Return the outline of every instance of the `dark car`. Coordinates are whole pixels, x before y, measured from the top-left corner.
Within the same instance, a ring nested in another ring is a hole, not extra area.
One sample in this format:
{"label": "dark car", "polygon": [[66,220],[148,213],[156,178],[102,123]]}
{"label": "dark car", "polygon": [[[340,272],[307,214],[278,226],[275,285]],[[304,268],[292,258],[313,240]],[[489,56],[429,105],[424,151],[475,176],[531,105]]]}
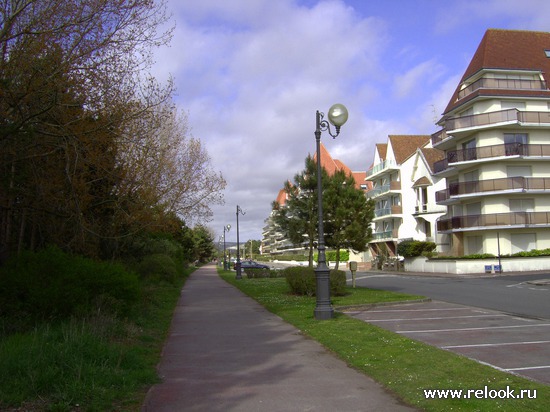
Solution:
{"label": "dark car", "polygon": [[[269,269],[269,266],[256,262],[252,260],[242,260],[241,263],[241,269]],[[236,262],[233,267],[235,271],[236,269]]]}

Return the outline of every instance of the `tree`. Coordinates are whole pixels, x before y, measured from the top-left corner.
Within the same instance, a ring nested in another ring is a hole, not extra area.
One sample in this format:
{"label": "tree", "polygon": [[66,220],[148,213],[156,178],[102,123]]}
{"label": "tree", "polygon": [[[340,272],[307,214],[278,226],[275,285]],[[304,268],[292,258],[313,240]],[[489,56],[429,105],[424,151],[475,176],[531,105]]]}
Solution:
{"label": "tree", "polygon": [[261,241],[259,240],[249,240],[245,242],[244,249],[244,253],[245,257],[247,254],[247,252],[252,260],[254,254],[258,255],[260,252]]}
{"label": "tree", "polygon": [[113,204],[112,187],[120,178],[116,160],[116,138],[127,122],[139,117],[142,110],[156,106],[166,100],[174,90],[171,81],[163,88],[147,73],[153,48],[168,42],[170,31],[158,33],[157,28],[167,20],[164,1],[142,0],[85,0],[77,1],[55,0],[5,0],[0,3],[0,259],[11,250],[30,248],[51,242],[73,251],[96,254],[98,238],[113,237]]}
{"label": "tree", "polygon": [[[313,267],[313,251],[318,235],[318,213],[317,168],[316,163],[310,155],[305,159],[305,169],[300,173],[295,175],[293,184],[288,181],[284,183],[284,190],[288,196],[288,200],[283,208],[276,204],[273,205],[276,212],[274,218],[275,222],[290,241],[296,244],[307,243],[307,247],[309,251],[309,266]],[[328,175],[324,167],[321,172],[322,184],[322,188],[326,187],[328,180]]]}
{"label": "tree", "polygon": [[193,235],[195,247],[195,260],[202,262],[206,262],[210,261],[215,254],[214,240],[214,236],[213,232],[206,227],[202,225],[198,225],[193,228]]}
{"label": "tree", "polygon": [[363,191],[356,188],[353,176],[347,174],[342,170],[337,170],[330,178],[327,189],[324,194],[324,201],[325,239],[327,246],[336,250],[336,269],[338,269],[340,258],[340,249],[351,249],[357,253],[367,250],[369,241],[372,235],[371,222],[374,216],[374,205],[372,200],[367,200]]}

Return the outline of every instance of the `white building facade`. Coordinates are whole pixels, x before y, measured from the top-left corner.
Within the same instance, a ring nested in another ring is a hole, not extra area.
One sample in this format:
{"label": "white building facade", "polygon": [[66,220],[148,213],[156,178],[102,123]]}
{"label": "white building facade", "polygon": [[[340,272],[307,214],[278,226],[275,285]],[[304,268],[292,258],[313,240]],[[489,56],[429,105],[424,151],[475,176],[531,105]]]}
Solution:
{"label": "white building facade", "polygon": [[510,254],[520,251],[550,248],[550,94],[547,77],[550,73],[550,33],[500,30],[488,30],[439,122],[442,129],[432,136],[432,146],[445,152],[444,159],[434,164],[435,177],[445,180],[445,188],[435,193],[437,205],[447,207],[447,214],[437,221],[437,230],[441,237],[447,237],[444,252],[454,256],[489,253],[494,254]]}

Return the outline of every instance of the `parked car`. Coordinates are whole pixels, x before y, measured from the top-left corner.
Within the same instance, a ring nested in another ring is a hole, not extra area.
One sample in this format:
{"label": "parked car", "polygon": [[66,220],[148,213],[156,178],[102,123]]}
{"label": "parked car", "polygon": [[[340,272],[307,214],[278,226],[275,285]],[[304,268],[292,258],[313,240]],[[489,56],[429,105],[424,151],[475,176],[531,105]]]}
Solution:
{"label": "parked car", "polygon": [[[242,260],[241,263],[241,269],[269,269],[269,265],[262,264],[252,260]],[[234,270],[236,270],[236,262],[233,267]]]}

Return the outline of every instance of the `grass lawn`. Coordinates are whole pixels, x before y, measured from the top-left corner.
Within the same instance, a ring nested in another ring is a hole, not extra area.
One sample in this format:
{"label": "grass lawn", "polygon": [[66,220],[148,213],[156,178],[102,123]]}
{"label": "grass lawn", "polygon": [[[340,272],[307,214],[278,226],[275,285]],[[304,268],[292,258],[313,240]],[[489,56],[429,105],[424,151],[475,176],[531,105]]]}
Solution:
{"label": "grass lawn", "polygon": [[[547,411],[550,404],[550,386],[538,383],[497,370],[456,354],[413,340],[336,312],[334,319],[323,321],[314,320],[315,297],[292,296],[284,278],[248,279],[235,280],[235,272],[218,269],[221,277],[255,299],[265,307],[322,344],[353,367],[372,377],[405,402],[421,410],[436,411]],[[350,289],[347,296],[331,298],[335,307],[417,299],[422,297],[361,288]],[[495,399],[478,399],[473,391],[469,398],[426,399],[424,390],[437,389],[462,389],[464,394],[469,390],[485,390],[495,395]],[[521,390],[529,390],[530,400],[525,392],[524,399],[499,399],[498,394],[503,395],[507,388],[512,389],[517,396]]]}

